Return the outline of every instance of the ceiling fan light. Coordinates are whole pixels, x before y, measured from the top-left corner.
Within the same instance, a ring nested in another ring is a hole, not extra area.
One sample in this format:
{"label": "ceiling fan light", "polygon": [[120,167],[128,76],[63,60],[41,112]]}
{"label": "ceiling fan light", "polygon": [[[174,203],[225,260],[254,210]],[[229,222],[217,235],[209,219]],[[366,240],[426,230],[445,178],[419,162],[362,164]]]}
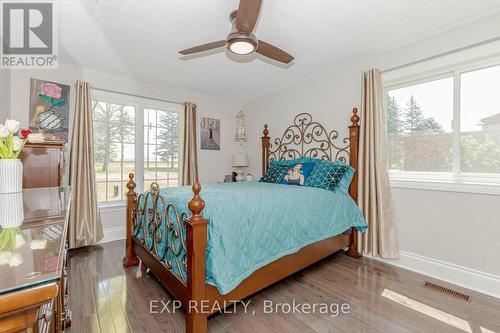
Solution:
{"label": "ceiling fan light", "polygon": [[228,49],[233,53],[240,55],[244,55],[249,54],[255,51],[256,48],[254,44],[246,40],[234,40],[236,41],[231,41],[228,46]]}

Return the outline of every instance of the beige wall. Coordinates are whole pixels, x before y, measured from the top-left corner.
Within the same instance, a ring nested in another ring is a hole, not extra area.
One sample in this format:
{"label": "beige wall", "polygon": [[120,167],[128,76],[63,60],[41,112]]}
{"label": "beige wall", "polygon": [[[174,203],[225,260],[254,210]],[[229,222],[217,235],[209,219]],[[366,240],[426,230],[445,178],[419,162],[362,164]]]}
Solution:
{"label": "beige wall", "polygon": [[4,69],[0,69],[0,123],[4,123],[5,119],[9,117],[10,113],[10,93],[11,89],[10,78],[10,70]]}

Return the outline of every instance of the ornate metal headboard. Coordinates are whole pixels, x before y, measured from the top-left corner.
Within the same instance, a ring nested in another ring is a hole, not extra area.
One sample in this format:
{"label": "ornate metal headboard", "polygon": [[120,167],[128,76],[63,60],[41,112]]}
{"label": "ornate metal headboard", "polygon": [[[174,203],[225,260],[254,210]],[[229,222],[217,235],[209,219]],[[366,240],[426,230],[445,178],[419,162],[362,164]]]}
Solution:
{"label": "ornate metal headboard", "polygon": [[[262,171],[264,174],[269,165],[269,161],[292,159],[299,157],[305,156],[335,161],[341,161],[350,164],[353,168],[358,169],[359,123],[358,109],[354,108],[351,119],[352,123],[349,127],[349,138],[340,139],[338,130],[327,131],[323,125],[318,122],[314,121],[309,113],[303,113],[299,114],[294,118],[294,122],[284,132],[281,137],[277,137],[271,144],[267,123],[264,127],[262,142]],[[351,184],[351,195],[356,201],[357,193],[357,173],[356,173]]]}
{"label": "ornate metal headboard", "polygon": [[[294,118],[294,123],[286,129],[282,136],[275,139],[273,145],[270,141],[268,126],[264,124],[264,129],[262,138],[262,174],[266,172],[269,166],[269,162],[273,160],[279,160],[292,159],[302,156],[308,156],[335,161],[337,160],[346,162],[347,157],[349,159],[349,163],[356,171],[353,176],[349,190],[350,195],[356,203],[357,202],[358,192],[358,161],[359,135],[360,129],[358,112],[357,108],[354,108],[349,129],[349,138],[339,139],[339,135],[337,130],[333,130],[329,132],[319,123],[312,120],[312,116],[307,113],[301,113]],[[355,228],[351,228],[350,241],[350,246],[348,252],[350,256],[359,256],[357,249],[358,236]]]}

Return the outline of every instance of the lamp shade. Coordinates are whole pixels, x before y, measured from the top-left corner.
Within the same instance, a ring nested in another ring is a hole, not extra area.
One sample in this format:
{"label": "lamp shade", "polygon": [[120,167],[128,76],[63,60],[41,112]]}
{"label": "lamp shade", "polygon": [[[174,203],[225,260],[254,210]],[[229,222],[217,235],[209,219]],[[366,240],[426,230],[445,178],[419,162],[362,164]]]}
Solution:
{"label": "lamp shade", "polygon": [[249,163],[248,160],[248,155],[239,153],[237,154],[233,154],[232,157],[232,166],[235,167],[247,167]]}

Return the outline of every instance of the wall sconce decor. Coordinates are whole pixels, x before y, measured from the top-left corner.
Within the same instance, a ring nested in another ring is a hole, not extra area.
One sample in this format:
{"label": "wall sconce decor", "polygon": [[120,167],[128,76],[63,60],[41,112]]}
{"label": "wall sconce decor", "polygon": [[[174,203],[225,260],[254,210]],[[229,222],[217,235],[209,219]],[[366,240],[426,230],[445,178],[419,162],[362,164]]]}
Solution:
{"label": "wall sconce decor", "polygon": [[236,126],[235,141],[237,142],[246,141],[245,122],[245,115],[243,111],[241,111],[237,114],[236,119]]}

